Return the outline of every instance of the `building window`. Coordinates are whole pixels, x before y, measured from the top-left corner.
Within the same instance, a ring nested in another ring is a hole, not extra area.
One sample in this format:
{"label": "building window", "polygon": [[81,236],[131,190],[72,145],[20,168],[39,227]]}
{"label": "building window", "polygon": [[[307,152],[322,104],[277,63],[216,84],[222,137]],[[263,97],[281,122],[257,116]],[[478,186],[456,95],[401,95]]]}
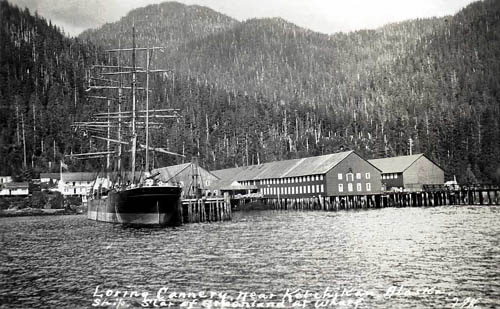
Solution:
{"label": "building window", "polygon": [[320,193],[321,192],[320,189],[320,185],[316,185],[316,192]]}
{"label": "building window", "polygon": [[366,183],[366,191],[371,191],[371,183]]}
{"label": "building window", "polygon": [[396,174],[394,174],[394,178],[397,179],[398,177],[398,175]]}
{"label": "building window", "polygon": [[360,180],[361,178],[361,173],[356,173],[356,179]]}
{"label": "building window", "polygon": [[353,184],[352,183],[348,183],[348,191],[351,192],[353,191]]}
{"label": "building window", "polygon": [[338,186],[338,190],[339,192],[343,192],[343,184],[339,184]]}
{"label": "building window", "polygon": [[311,193],[316,193],[315,186],[313,185],[312,184]]}
{"label": "building window", "polygon": [[323,175],[320,175],[319,177],[321,182],[323,179]]}
{"label": "building window", "polygon": [[365,177],[366,179],[370,179],[370,173],[365,173]]}
{"label": "building window", "polygon": [[357,183],[357,191],[362,191],[362,184],[361,183]]}
{"label": "building window", "polygon": [[347,173],[346,176],[346,180],[349,181],[353,181],[354,179],[354,174],[352,173]]}
{"label": "building window", "polygon": [[307,187],[307,193],[311,193],[311,187],[309,184]]}
{"label": "building window", "polygon": [[321,189],[319,190],[322,192],[324,192],[324,186],[322,183],[320,186]]}
{"label": "building window", "polygon": [[338,180],[342,180],[343,176],[342,178],[343,174],[341,173],[339,173],[338,176]]}

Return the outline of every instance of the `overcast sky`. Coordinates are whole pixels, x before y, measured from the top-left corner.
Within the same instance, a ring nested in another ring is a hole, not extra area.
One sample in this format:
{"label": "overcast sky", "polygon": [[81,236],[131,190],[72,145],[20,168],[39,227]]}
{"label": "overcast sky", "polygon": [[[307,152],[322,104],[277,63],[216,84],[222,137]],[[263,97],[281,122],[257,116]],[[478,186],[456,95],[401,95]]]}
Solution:
{"label": "overcast sky", "polygon": [[[271,17],[281,17],[302,27],[328,34],[364,29],[373,29],[388,23],[410,19],[454,14],[474,0],[178,0],[177,2],[188,4],[196,4],[208,7],[242,21],[250,18]],[[105,23],[117,21],[130,10],[150,4],[165,2],[164,0],[7,0],[21,7],[27,7],[34,13],[35,9],[41,15],[63,28],[65,32],[71,35],[77,35],[82,31],[88,28],[95,28]]]}

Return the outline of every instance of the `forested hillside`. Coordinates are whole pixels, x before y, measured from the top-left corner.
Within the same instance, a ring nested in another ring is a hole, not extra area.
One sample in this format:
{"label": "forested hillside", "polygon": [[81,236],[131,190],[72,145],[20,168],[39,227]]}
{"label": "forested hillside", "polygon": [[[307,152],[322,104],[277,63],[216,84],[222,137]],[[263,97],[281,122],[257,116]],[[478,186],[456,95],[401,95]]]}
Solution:
{"label": "forested hillside", "polygon": [[[77,151],[81,142],[80,137],[73,135],[70,126],[75,117],[83,115],[86,108],[83,89],[85,68],[94,61],[96,49],[77,40],[66,38],[57,27],[41,17],[26,10],[21,10],[4,1],[0,1],[0,175],[28,176],[33,172],[48,171],[50,160],[53,170],[59,170],[52,162],[57,162],[72,151]],[[24,168],[24,148],[26,152],[26,165]]]}
{"label": "forested hillside", "polygon": [[[410,21],[388,25],[379,29],[326,35],[300,28],[281,19],[255,19],[240,23],[232,21],[230,27],[211,27],[196,36],[183,36],[181,41],[177,40],[170,51],[159,56],[161,65],[175,68],[175,84],[172,75],[158,86],[171,101],[184,109],[188,130],[172,134],[171,139],[189,132],[189,138],[181,140],[199,151],[203,162],[210,167],[247,164],[285,158],[319,154],[342,149],[353,149],[369,158],[408,154],[410,137],[414,144],[413,153],[424,152],[443,166],[449,178],[456,174],[460,181],[500,181],[500,167],[497,158],[500,154],[499,102],[500,10],[498,1],[489,0],[472,4],[454,16]],[[96,43],[112,42],[116,32],[107,30],[128,27],[131,16],[149,16],[149,23],[138,24],[138,43],[163,43],[161,38],[153,34],[158,22],[147,8],[136,10],[119,22],[82,35]],[[169,12],[168,24],[183,24],[192,18],[185,12],[200,9],[166,2],[162,7]],[[172,141],[168,146],[179,151],[183,146]]]}
{"label": "forested hillside", "polygon": [[[165,50],[154,54],[155,67],[172,68],[174,72],[154,77],[153,107],[180,107],[183,118],[153,137],[154,144],[188,156],[198,156],[201,164],[210,169],[322,154],[351,148],[367,158],[408,154],[410,137],[414,144],[413,153],[424,152],[444,168],[448,179],[456,175],[460,182],[500,182],[500,61],[500,2],[489,0],[470,5],[454,16],[410,21],[388,25],[378,29],[328,35],[313,32],[279,19],[256,19],[240,22],[206,8],[170,2],[134,10],[118,22],[84,32],[78,41],[67,39],[45,20],[13,8],[2,2],[1,43],[0,90],[2,94],[2,162],[15,162],[17,168],[22,165],[22,147],[17,138],[19,118],[25,122],[29,158],[35,153],[35,166],[46,169],[46,158],[52,155],[52,140],[56,140],[56,154],[94,150],[98,145],[70,132],[71,117],[85,117],[99,103],[84,100],[84,73],[89,63],[104,61],[93,45],[104,47],[131,47],[132,23],[136,28],[137,45],[167,46]],[[157,164],[177,163],[181,159],[173,157],[157,157]],[[31,29],[31,41],[16,39],[27,30]],[[44,103],[53,107],[54,113],[43,112]],[[80,162],[71,162],[74,169],[85,168]],[[39,97],[34,114],[31,100]],[[33,42],[46,42],[41,48]],[[41,136],[46,144],[42,152]],[[12,16],[5,22],[6,11]],[[61,46],[47,53],[51,46]],[[21,61],[18,55],[25,55],[26,59]]]}

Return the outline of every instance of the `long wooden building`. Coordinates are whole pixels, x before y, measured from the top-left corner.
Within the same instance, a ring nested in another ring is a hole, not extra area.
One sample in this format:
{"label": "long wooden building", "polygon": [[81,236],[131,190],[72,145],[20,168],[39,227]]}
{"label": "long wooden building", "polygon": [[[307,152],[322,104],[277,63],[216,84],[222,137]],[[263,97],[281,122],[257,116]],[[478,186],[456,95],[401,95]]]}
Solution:
{"label": "long wooden building", "polygon": [[280,161],[228,169],[218,170],[211,172],[221,180],[213,185],[212,189],[221,189],[229,184],[253,189],[266,198],[284,198],[326,196],[361,195],[381,193],[381,171],[376,167],[352,151],[338,153],[306,158]]}

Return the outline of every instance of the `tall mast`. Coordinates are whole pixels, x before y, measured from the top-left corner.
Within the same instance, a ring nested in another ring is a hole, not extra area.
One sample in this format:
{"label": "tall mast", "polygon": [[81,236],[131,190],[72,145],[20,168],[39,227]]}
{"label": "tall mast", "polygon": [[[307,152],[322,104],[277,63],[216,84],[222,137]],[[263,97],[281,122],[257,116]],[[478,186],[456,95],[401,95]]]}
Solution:
{"label": "tall mast", "polygon": [[149,172],[149,68],[150,56],[149,47],[147,48],[146,65],[146,117],[145,122],[146,130],[146,134],[145,165],[145,170]]}
{"label": "tall mast", "polygon": [[108,153],[106,159],[106,169],[108,173],[110,170],[111,162],[110,147],[110,143],[109,139],[111,138],[110,131],[111,127],[110,116],[110,108],[111,100],[108,99],[107,102],[107,139],[108,137],[107,146],[107,151]]}
{"label": "tall mast", "polygon": [[[121,113],[122,101],[123,89],[122,91],[123,83],[123,79],[121,73],[119,76],[118,103],[118,110],[119,114],[118,123],[118,132],[117,134],[118,140],[121,140]],[[122,149],[122,145],[120,142],[118,145],[118,171],[121,175],[121,163]],[[118,51],[118,71],[122,70],[121,69],[121,51]],[[121,40],[119,40],[119,48],[121,48]]]}
{"label": "tall mast", "polygon": [[136,84],[135,51],[135,26],[133,26],[132,39],[133,46],[132,49],[132,86],[131,84],[132,92],[132,147],[131,151],[132,151],[131,161],[132,183],[135,183],[135,179],[136,149],[137,140],[136,129],[136,101],[135,88]]}

